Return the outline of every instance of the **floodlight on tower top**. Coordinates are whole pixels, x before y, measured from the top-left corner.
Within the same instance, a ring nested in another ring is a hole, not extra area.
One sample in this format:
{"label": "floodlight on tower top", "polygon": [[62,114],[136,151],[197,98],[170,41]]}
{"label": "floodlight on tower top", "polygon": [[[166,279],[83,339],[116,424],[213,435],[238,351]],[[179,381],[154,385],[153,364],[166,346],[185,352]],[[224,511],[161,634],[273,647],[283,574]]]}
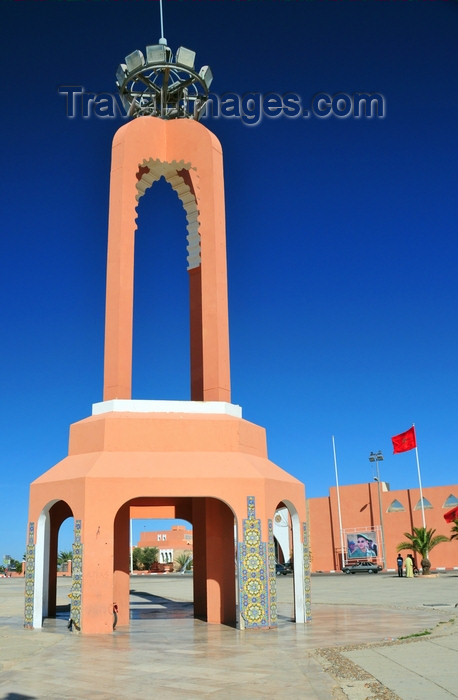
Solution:
{"label": "floodlight on tower top", "polygon": [[116,72],[116,81],[123,104],[129,116],[135,117],[144,116],[153,116],[165,119],[185,118],[199,120],[203,113],[213,76],[209,66],[203,66],[199,71],[195,67],[195,52],[185,47],[179,47],[174,56],[164,36],[163,26],[162,1],[160,1],[161,24],[161,37],[158,44],[147,46],[145,54],[137,49],[125,57],[125,63],[120,64]]}

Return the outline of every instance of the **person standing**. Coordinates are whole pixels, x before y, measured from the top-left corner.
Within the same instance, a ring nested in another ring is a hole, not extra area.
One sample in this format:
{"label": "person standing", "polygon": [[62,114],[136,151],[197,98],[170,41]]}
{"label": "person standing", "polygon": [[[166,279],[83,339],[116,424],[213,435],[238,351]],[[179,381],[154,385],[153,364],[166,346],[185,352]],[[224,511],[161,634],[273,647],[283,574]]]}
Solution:
{"label": "person standing", "polygon": [[411,554],[407,555],[405,562],[406,574],[407,579],[408,578],[413,578],[414,576],[413,570],[414,566],[413,558]]}
{"label": "person standing", "polygon": [[398,577],[403,577],[403,562],[404,562],[403,558],[400,553],[399,553],[397,557],[397,567]]}

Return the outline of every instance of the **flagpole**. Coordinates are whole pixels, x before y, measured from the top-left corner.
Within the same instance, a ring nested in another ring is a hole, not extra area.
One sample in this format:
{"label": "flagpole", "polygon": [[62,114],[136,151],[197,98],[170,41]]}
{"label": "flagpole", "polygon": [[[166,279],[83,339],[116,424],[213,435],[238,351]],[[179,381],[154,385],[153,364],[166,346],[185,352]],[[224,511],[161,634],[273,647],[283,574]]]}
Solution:
{"label": "flagpole", "polygon": [[334,461],[336,484],[337,497],[338,511],[339,524],[340,536],[341,549],[342,561],[341,563],[342,567],[345,565],[344,556],[343,535],[342,522],[341,512],[340,497],[339,487],[338,474],[336,454],[335,441],[334,436],[332,436],[332,440]]}
{"label": "flagpole", "polygon": [[[415,433],[415,448],[417,467],[418,476],[419,484],[420,496],[422,515],[423,528],[426,530],[426,525],[424,507],[423,495],[421,477],[419,458],[418,451],[416,436],[416,430]],[[415,428],[415,424],[411,424]]]}

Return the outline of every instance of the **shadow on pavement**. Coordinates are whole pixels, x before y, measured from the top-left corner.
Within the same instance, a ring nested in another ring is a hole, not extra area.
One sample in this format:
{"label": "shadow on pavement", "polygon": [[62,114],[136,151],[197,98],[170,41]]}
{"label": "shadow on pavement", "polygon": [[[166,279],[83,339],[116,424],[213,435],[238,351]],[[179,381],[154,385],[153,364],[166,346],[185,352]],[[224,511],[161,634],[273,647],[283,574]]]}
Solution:
{"label": "shadow on pavement", "polygon": [[[142,591],[131,589],[130,594],[132,597],[130,603],[130,620],[149,619],[178,619],[193,618],[194,607],[192,602],[178,602]],[[143,600],[135,600],[139,598]]]}

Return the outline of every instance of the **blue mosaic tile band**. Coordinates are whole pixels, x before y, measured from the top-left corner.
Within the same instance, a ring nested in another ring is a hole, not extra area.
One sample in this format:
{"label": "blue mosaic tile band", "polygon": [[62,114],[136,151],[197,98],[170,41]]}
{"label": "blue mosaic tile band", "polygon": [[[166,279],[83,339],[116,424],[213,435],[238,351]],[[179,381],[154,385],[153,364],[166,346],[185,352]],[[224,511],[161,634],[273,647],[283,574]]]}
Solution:
{"label": "blue mosaic tile band", "polygon": [[26,548],[25,588],[25,602],[24,623],[24,627],[31,629],[33,625],[34,599],[35,565],[35,551],[34,538],[35,524],[31,522],[28,529],[28,542]]}
{"label": "blue mosaic tile band", "polygon": [[275,550],[273,528],[273,522],[270,518],[268,521],[268,556],[269,578],[269,600],[270,622],[270,626],[276,626],[277,622],[277,590],[276,567]]}
{"label": "blue mosaic tile band", "polygon": [[268,566],[266,551],[266,543],[261,542],[261,521],[255,517],[255,498],[251,496],[247,498],[247,506],[248,518],[243,520],[243,539],[238,548],[239,574],[239,591],[240,613],[244,620],[246,628],[267,628],[269,624]]}
{"label": "blue mosaic tile band", "polygon": [[307,523],[303,522],[303,550],[304,572],[304,598],[305,602],[306,622],[311,621],[312,617],[311,612],[311,566],[310,557],[309,534]]}
{"label": "blue mosaic tile band", "polygon": [[71,602],[70,618],[78,631],[81,626],[81,605],[82,583],[82,562],[83,546],[81,543],[81,520],[75,520],[74,533],[74,542],[72,546],[73,559],[72,562],[72,587],[69,595]]}
{"label": "blue mosaic tile band", "polygon": [[81,544],[81,520],[76,520],[74,526],[74,538],[75,544]]}
{"label": "blue mosaic tile band", "polygon": [[247,499],[247,507],[248,519],[254,519],[256,514],[255,511],[255,497],[249,496]]}

